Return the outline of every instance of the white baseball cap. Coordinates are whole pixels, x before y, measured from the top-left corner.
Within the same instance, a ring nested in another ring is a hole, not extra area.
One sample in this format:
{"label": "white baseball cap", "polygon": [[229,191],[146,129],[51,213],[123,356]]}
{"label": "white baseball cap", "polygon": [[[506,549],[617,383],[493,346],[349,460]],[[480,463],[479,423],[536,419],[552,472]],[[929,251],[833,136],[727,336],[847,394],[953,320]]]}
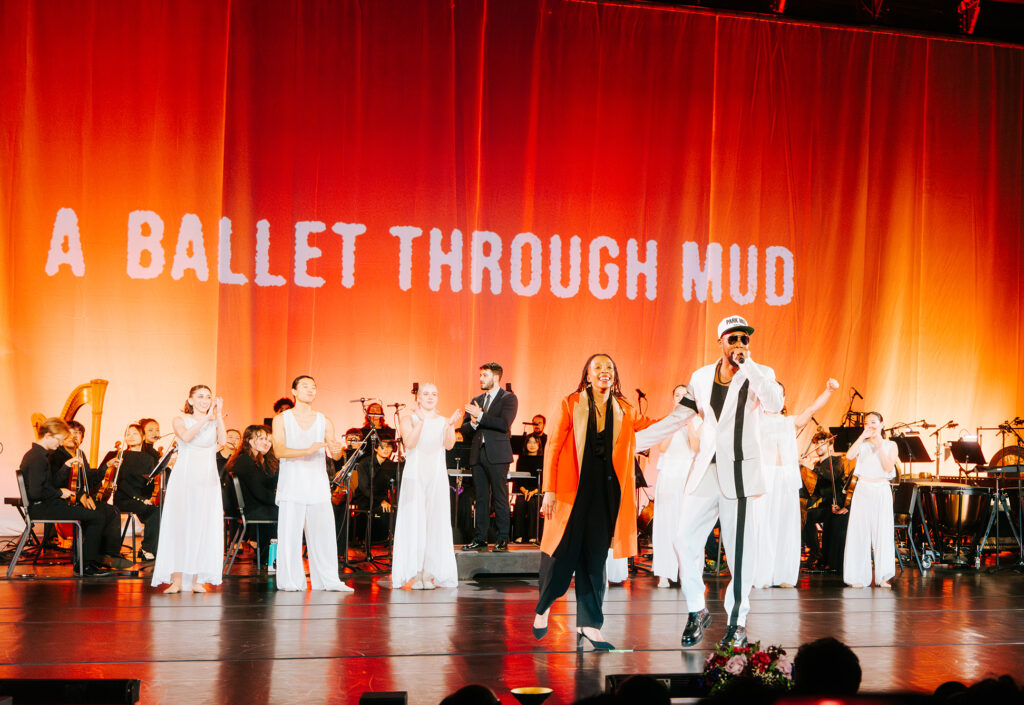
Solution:
{"label": "white baseball cap", "polygon": [[753,334],[754,330],[743,317],[736,315],[732,315],[723,319],[718,325],[717,331],[718,331],[717,337],[720,338],[726,333],[735,330],[743,331],[749,335]]}

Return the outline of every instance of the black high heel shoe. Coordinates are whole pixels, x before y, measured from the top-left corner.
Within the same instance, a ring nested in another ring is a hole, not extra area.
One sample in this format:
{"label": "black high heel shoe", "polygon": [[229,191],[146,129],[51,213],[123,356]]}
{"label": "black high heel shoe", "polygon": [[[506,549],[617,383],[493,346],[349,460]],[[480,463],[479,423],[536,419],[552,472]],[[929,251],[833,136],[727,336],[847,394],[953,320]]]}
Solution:
{"label": "black high heel shoe", "polygon": [[583,640],[586,639],[592,646],[594,651],[607,652],[614,650],[615,648],[610,642],[604,641],[595,641],[581,631],[577,631],[577,651],[583,651]]}
{"label": "black high heel shoe", "polygon": [[533,626],[532,629],[533,635],[536,640],[540,640],[547,634],[548,630],[547,626],[540,628]]}

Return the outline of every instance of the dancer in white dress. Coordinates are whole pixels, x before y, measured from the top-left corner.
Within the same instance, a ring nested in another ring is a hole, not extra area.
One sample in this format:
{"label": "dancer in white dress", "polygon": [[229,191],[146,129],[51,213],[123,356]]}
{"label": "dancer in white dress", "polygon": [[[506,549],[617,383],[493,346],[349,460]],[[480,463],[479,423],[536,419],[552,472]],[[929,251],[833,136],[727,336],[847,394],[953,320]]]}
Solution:
{"label": "dancer in white dress", "polygon": [[224,547],[223,509],[219,477],[215,459],[216,450],[226,439],[221,398],[214,400],[210,388],[202,384],[192,387],[182,415],[172,420],[177,446],[177,459],[168,479],[160,523],[160,541],[157,551],[152,581],[153,586],[171,583],[164,593],[178,593],[182,591],[205,592],[204,584],[221,584]]}
{"label": "dancer in white dress", "polygon": [[888,581],[895,577],[895,559],[893,497],[890,482],[896,475],[897,446],[893,441],[883,439],[881,435],[883,420],[879,412],[869,412],[865,417],[865,430],[846,453],[847,460],[857,460],[853,474],[856,480],[851,503],[844,560],[843,577],[845,583],[853,587],[863,587],[870,584],[889,588]]}
{"label": "dancer in white dress", "polygon": [[414,411],[400,420],[401,433],[407,450],[406,462],[401,482],[395,529],[392,565],[392,588],[397,589],[408,586],[413,590],[458,587],[458,577],[450,515],[449,489],[445,455],[455,444],[455,424],[461,424],[465,412],[460,408],[448,420],[437,413],[438,391],[433,383],[420,384]]}
{"label": "dancer in white dress", "polygon": [[753,584],[761,588],[776,586],[788,588],[796,586],[800,568],[801,545],[799,492],[802,484],[797,443],[797,436],[840,386],[836,380],[829,378],[824,390],[807,409],[795,416],[789,416],[785,407],[779,414],[765,413],[761,425],[761,442],[762,464],[765,482],[765,493],[753,501],[751,506],[753,519],[757,528],[756,551],[757,560]]}
{"label": "dancer in white dress", "polygon": [[327,467],[327,456],[339,459],[344,445],[335,439],[335,430],[331,420],[310,406],[317,395],[316,384],[312,377],[303,375],[293,380],[292,391],[297,405],[273,418],[273,449],[279,460],[279,470],[276,500],[279,508],[276,587],[284,591],[306,591],[306,575],[302,561],[302,537],[304,528],[309,559],[310,583],[313,590],[352,591],[339,577],[337,542]]}
{"label": "dancer in white dress", "polygon": [[[700,419],[695,415],[689,423],[659,445],[661,452],[657,461],[658,472],[654,492],[654,517],[652,533],[653,555],[652,566],[653,572],[659,579],[658,588],[669,588],[672,581],[680,581],[680,568],[677,555],[682,552],[682,546],[676,545],[677,530],[680,516],[679,512],[685,480],[699,447]],[[673,389],[673,404],[678,406],[686,391],[686,385],[679,385]]]}

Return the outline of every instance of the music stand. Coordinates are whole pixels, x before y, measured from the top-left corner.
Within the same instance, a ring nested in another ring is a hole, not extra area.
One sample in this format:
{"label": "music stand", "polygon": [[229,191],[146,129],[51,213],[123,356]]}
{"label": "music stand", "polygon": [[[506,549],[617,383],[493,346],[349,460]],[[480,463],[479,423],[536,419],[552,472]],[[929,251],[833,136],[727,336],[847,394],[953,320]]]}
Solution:
{"label": "music stand", "polygon": [[950,448],[951,454],[956,462],[960,465],[974,465],[978,466],[985,465],[986,461],[979,441],[966,441],[958,440],[950,443]]}
{"label": "music stand", "polygon": [[834,446],[835,453],[845,453],[860,436],[864,430],[864,426],[841,426],[839,427],[830,427],[829,431],[835,437]]}
{"label": "music stand", "polygon": [[896,443],[901,463],[905,463],[924,462],[931,463],[932,459],[929,455],[920,437],[913,435],[904,435],[890,438]]}
{"label": "music stand", "polygon": [[164,504],[164,496],[166,492],[167,483],[165,474],[169,467],[170,460],[177,452],[177,447],[176,443],[172,443],[168,449],[159,460],[153,470],[149,473],[148,478],[151,484],[157,475],[161,475],[160,494],[158,512],[161,517]]}

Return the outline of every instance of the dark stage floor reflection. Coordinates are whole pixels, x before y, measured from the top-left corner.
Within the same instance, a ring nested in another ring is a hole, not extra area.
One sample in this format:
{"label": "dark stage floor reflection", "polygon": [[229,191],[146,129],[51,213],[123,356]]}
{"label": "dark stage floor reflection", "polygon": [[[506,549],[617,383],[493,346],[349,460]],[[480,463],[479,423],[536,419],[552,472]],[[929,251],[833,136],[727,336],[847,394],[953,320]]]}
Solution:
{"label": "dark stage floor reflection", "polygon": [[[638,577],[608,591],[605,636],[625,653],[575,653],[572,599],[555,604],[549,636],[538,644],[529,633],[537,582],[511,579],[462,583],[457,590],[392,591],[386,578],[354,578],[355,594],[277,593],[267,577],[239,576],[210,593],[165,596],[141,580],[0,580],[0,677],[133,677],[143,680],[142,703],[355,703],[363,691],[405,690],[414,704],[437,703],[446,694],[470,682],[485,683],[511,704],[510,687],[547,684],[556,690],[549,703],[564,703],[601,690],[607,673],[700,671],[706,649],[679,649],[678,639],[685,620],[685,603],[678,589],[656,589],[654,578]],[[926,576],[907,571],[890,590],[844,588],[836,577],[816,576],[804,579],[798,589],[755,590],[748,629],[752,638],[794,649],[801,643],[831,634],[851,645],[861,660],[866,691],[929,690],[949,679],[973,681],[990,674],[1021,673],[1024,655],[1024,577],[1013,573],[933,572]],[[702,646],[707,647],[724,632],[720,598],[727,582],[713,578],[710,604],[715,620]],[[49,568],[39,574],[63,576],[68,568]]]}

